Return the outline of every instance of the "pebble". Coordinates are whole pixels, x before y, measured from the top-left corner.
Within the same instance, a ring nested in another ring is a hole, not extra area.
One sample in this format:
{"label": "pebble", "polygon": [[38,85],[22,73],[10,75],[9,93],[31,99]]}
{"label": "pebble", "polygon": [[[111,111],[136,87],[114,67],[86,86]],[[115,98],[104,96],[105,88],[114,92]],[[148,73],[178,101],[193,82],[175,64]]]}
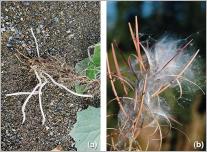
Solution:
{"label": "pebble", "polygon": [[11,48],[13,46],[9,43],[8,42],[6,46],[9,48]]}
{"label": "pebble", "polygon": [[49,104],[52,106],[54,105],[53,101]]}
{"label": "pebble", "polygon": [[66,31],[66,33],[71,33],[71,30],[67,30],[69,31]]}
{"label": "pebble", "polygon": [[70,39],[74,37],[74,34],[70,34],[69,36],[69,40]]}
{"label": "pebble", "polygon": [[63,11],[60,12],[61,16],[65,15],[64,14]]}
{"label": "pebble", "polygon": [[24,47],[28,46],[24,43],[21,45]]}
{"label": "pebble", "polygon": [[36,28],[36,32],[39,34],[41,32],[39,28]]}
{"label": "pebble", "polygon": [[71,147],[74,147],[75,145],[75,143],[73,143],[72,142]]}
{"label": "pebble", "polygon": [[1,32],[3,32],[7,30],[5,28],[1,28]]}
{"label": "pebble", "polygon": [[46,130],[49,130],[49,128],[50,127],[46,126]]}
{"label": "pebble", "polygon": [[57,24],[59,22],[59,18],[57,17],[55,17],[54,20]]}
{"label": "pebble", "polygon": [[21,2],[24,4],[22,5],[29,6],[30,4],[30,3],[26,1]]}
{"label": "pebble", "polygon": [[53,136],[53,132],[50,132],[50,136]]}
{"label": "pebble", "polygon": [[44,27],[41,23],[40,26],[41,29]]}
{"label": "pebble", "polygon": [[11,31],[14,32],[15,32],[15,28],[13,27],[11,27]]}

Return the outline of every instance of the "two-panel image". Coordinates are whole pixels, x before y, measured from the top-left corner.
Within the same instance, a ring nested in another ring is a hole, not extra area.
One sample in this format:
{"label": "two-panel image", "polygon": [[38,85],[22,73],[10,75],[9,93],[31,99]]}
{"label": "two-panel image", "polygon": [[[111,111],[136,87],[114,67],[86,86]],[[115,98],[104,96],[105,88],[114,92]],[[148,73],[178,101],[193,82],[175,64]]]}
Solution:
{"label": "two-panel image", "polygon": [[1,151],[206,151],[206,1],[1,1],[1,110]]}

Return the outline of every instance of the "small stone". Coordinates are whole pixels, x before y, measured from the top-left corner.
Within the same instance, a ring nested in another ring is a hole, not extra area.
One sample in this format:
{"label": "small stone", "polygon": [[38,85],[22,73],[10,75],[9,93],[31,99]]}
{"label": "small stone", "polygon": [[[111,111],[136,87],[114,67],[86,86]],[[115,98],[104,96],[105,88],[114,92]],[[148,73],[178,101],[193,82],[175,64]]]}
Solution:
{"label": "small stone", "polygon": [[71,147],[74,147],[75,145],[75,143],[73,143],[72,142]]}
{"label": "small stone", "polygon": [[13,27],[11,27],[11,31],[14,32],[15,32],[15,28]]}
{"label": "small stone", "polygon": [[47,125],[46,128],[47,132],[49,129],[49,127]]}
{"label": "small stone", "polygon": [[54,105],[53,101],[49,104],[52,106]]}
{"label": "small stone", "polygon": [[37,33],[39,34],[40,33],[40,29],[38,28],[36,28]]}
{"label": "small stone", "polygon": [[1,28],[1,32],[7,31],[5,29],[5,28]]}
{"label": "small stone", "polygon": [[53,136],[53,132],[50,132],[50,136]]}
{"label": "small stone", "polygon": [[61,16],[65,15],[64,14],[63,11],[60,12]]}
{"label": "small stone", "polygon": [[26,1],[21,2],[24,4],[22,5],[29,6],[30,4],[30,3]]}
{"label": "small stone", "polygon": [[13,129],[11,130],[14,132],[17,130]]}
{"label": "small stone", "polygon": [[42,29],[44,27],[41,23],[40,28]]}
{"label": "small stone", "polygon": [[57,17],[55,17],[54,20],[57,24],[59,22],[59,18]]}
{"label": "small stone", "polygon": [[25,19],[22,18],[19,20],[23,21]]}
{"label": "small stone", "polygon": [[71,31],[69,30],[67,31],[65,32],[67,33],[71,33]]}
{"label": "small stone", "polygon": [[24,43],[21,45],[24,47],[26,47],[26,44]]}
{"label": "small stone", "polygon": [[47,37],[49,37],[50,36],[48,32],[47,34],[44,35]]}
{"label": "small stone", "polygon": [[70,39],[74,37],[74,34],[70,34],[72,35],[69,35],[69,39]]}
{"label": "small stone", "polygon": [[9,48],[13,47],[12,46],[9,42],[6,46]]}

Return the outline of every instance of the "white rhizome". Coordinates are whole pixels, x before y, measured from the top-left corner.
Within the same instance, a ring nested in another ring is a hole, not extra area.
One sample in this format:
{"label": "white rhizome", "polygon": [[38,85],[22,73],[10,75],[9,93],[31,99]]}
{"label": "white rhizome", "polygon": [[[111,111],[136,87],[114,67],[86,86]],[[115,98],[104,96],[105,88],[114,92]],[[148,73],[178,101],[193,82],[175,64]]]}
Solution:
{"label": "white rhizome", "polygon": [[[28,95],[28,96],[24,102],[22,106],[22,110],[23,118],[22,124],[24,123],[26,119],[26,115],[25,110],[26,106],[29,101],[30,98],[34,95],[38,95],[39,99],[39,104],[42,116],[42,124],[44,124],[46,120],[45,115],[43,111],[42,104],[42,88],[48,83],[52,83],[57,86],[61,88],[66,90],[68,92],[74,95],[82,97],[93,97],[92,95],[84,94],[77,93],[69,89],[65,86],[64,85],[59,83],[55,81],[51,75],[50,75],[45,71],[41,69],[38,69],[38,67],[34,65],[33,65],[29,67],[33,70],[38,81],[38,83],[33,89],[31,92],[18,92],[5,95],[7,96],[11,96],[24,95]],[[36,48],[36,50],[38,58],[40,58],[39,48],[38,45],[37,40],[35,36],[32,28],[30,29],[33,37],[34,37]]]}

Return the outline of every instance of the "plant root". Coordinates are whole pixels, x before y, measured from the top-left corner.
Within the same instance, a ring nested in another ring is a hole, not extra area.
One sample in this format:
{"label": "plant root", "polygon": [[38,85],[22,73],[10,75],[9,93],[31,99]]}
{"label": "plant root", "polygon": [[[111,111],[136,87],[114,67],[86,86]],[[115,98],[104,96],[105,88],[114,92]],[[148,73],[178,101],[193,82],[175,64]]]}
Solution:
{"label": "plant root", "polygon": [[[55,75],[62,75],[58,72],[65,72],[63,71],[69,72],[67,71],[71,72],[69,68],[62,70],[59,68],[63,68],[64,64],[60,63],[62,62],[60,61],[55,58],[55,60],[45,59],[41,58],[40,56],[38,44],[32,28],[30,30],[35,41],[37,56],[39,58],[35,59],[31,59],[28,57],[27,57],[20,52],[18,53],[22,56],[26,59],[27,59],[27,62],[23,62],[18,56],[19,55],[15,54],[18,59],[21,63],[27,63],[31,69],[29,70],[32,71],[33,71],[35,75],[37,80],[38,80],[38,84],[35,86],[31,92],[18,92],[14,93],[6,94],[7,98],[9,96],[28,95],[22,106],[22,113],[23,117],[22,124],[24,123],[26,119],[26,115],[25,110],[26,106],[30,99],[33,95],[38,95],[40,109],[42,117],[42,125],[44,125],[46,118],[43,110],[42,103],[42,90],[46,84],[53,84],[59,87],[64,89],[68,92],[76,96],[92,98],[93,96],[94,95],[87,94],[83,94],[77,93],[69,89],[64,85],[55,81],[51,75],[47,72],[53,73]],[[60,62],[59,64],[56,62]],[[50,60],[50,63],[46,63],[49,62]]]}

